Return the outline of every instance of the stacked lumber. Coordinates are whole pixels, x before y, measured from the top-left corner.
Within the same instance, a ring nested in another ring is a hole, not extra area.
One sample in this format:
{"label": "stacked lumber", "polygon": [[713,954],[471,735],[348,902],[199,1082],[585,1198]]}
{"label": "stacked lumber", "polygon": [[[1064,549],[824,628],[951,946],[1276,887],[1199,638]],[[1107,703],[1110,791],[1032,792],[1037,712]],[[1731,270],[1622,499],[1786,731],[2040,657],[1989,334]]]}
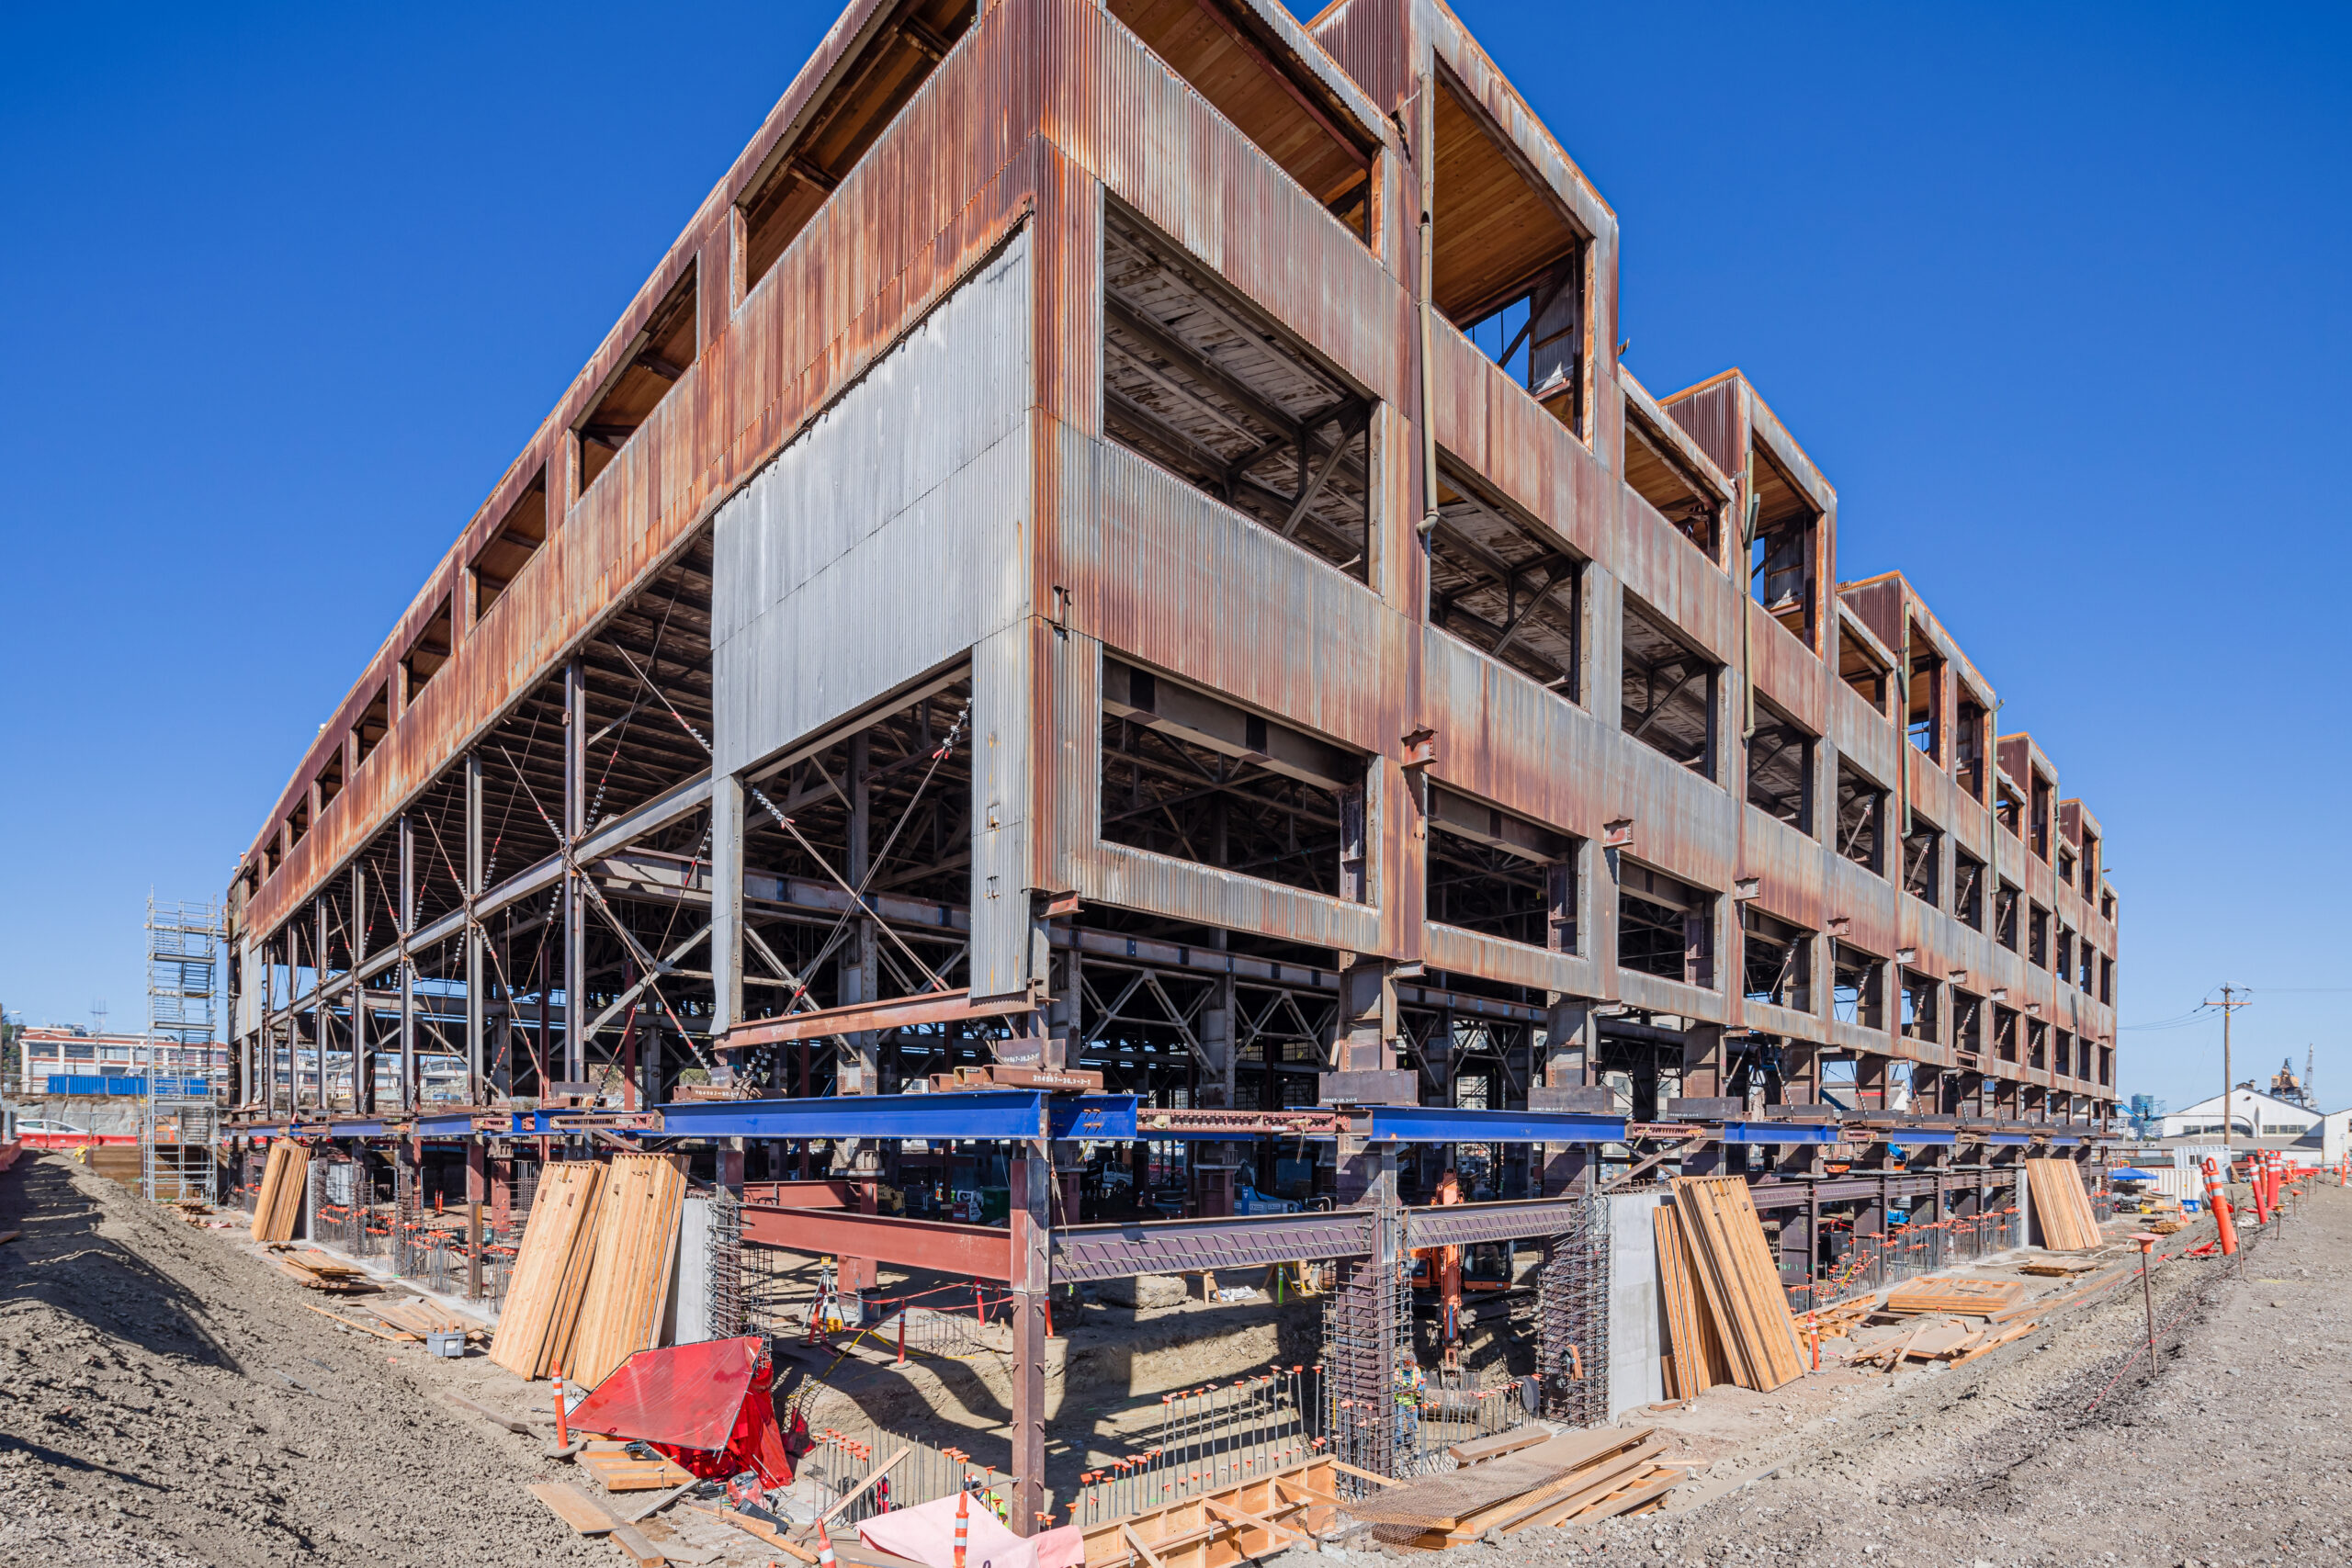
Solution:
{"label": "stacked lumber", "polygon": [[1734,1382],[1713,1316],[1706,1310],[1678,1214],[1671,1205],[1662,1205],[1652,1212],[1669,1344],[1663,1359],[1664,1388],[1668,1401],[1689,1400],[1713,1386]]}
{"label": "stacked lumber", "polygon": [[2030,1158],[2025,1161],[2030,1187],[2032,1215],[2045,1251],[2086,1251],[2099,1247],[2104,1239],[2077,1166],[2071,1160],[2053,1158]]}
{"label": "stacked lumber", "polygon": [[2030,1320],[2007,1325],[1991,1325],[1975,1331],[1953,1322],[1920,1324],[1882,1344],[1847,1358],[1849,1367],[1880,1366],[1892,1372],[1906,1360],[1944,1360],[1957,1367],[2037,1330],[2038,1324]]}
{"label": "stacked lumber", "polygon": [[1745,1180],[1738,1177],[1674,1179],[1673,1202],[1691,1264],[1736,1384],[1765,1393],[1795,1380],[1804,1371],[1786,1297]]}
{"label": "stacked lumber", "polygon": [[660,1490],[689,1483],[695,1478],[678,1464],[658,1455],[647,1460],[630,1455],[628,1443],[616,1441],[593,1441],[576,1457],[576,1464],[600,1481],[607,1494]]}
{"label": "stacked lumber", "polygon": [[594,1162],[557,1162],[544,1166],[509,1282],[491,1354],[493,1361],[527,1381],[543,1377],[568,1354],[596,1236],[595,1216],[602,1191],[603,1167]]}
{"label": "stacked lumber", "polygon": [[1990,1316],[2016,1304],[2026,1290],[2022,1280],[1986,1280],[1959,1278],[1917,1278],[1896,1286],[1888,1292],[1883,1310],[1892,1315],[1912,1315],[1927,1314]]}
{"label": "stacked lumber", "polygon": [[1665,1439],[1650,1427],[1609,1428],[1563,1435],[1516,1454],[1448,1474],[1420,1478],[1345,1506],[1349,1514],[1374,1522],[1376,1540],[1409,1549],[1440,1550],[1501,1539],[1534,1528],[1593,1522],[1657,1506],[1687,1472],[1662,1462]]}
{"label": "stacked lumber", "polygon": [[594,1243],[567,1363],[567,1375],[593,1388],[636,1352],[655,1347],[668,1298],[686,1182],[684,1155],[620,1154],[606,1165],[595,1212]]}
{"label": "stacked lumber", "polygon": [[332,1293],[347,1294],[373,1292],[378,1288],[363,1269],[334,1258],[314,1248],[300,1252],[281,1252],[277,1258],[282,1272],[309,1288]]}
{"label": "stacked lumber", "polygon": [[259,1193],[255,1200],[250,1235],[256,1242],[276,1242],[291,1240],[306,1190],[309,1156],[306,1149],[291,1140],[281,1138],[271,1141]]}
{"label": "stacked lumber", "polygon": [[1804,1324],[1809,1331],[1822,1337],[1846,1337],[1856,1327],[1879,1311],[1877,1296],[1873,1293],[1813,1310],[1805,1314]]}
{"label": "stacked lumber", "polygon": [[[1341,1504],[1336,1491],[1341,1472],[1393,1490],[1397,1484],[1320,1455],[1278,1470],[1118,1517],[1083,1526],[1081,1568],[1236,1568],[1290,1546],[1309,1548],[1332,1529],[1340,1507],[1361,1517],[1362,1504]],[[807,1562],[809,1555],[733,1515],[729,1519]],[[1483,1463],[1464,1473],[1479,1474],[1516,1458],[1510,1456]]]}

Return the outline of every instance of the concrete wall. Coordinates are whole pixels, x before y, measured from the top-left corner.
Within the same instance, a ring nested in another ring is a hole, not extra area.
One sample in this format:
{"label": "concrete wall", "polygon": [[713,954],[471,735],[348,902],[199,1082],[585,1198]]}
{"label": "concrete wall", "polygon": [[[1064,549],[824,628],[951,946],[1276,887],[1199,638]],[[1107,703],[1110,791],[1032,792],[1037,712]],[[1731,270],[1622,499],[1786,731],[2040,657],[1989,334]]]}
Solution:
{"label": "concrete wall", "polygon": [[1661,1193],[1614,1195],[1610,1201],[1611,1255],[1608,1412],[1612,1420],[1623,1413],[1663,1399],[1662,1356],[1666,1342],[1653,1213],[1664,1200]]}
{"label": "concrete wall", "polygon": [[712,1231],[712,1203],[706,1194],[688,1192],[683,1203],[674,1278],[662,1344],[698,1343],[711,1337],[708,1318],[708,1269]]}

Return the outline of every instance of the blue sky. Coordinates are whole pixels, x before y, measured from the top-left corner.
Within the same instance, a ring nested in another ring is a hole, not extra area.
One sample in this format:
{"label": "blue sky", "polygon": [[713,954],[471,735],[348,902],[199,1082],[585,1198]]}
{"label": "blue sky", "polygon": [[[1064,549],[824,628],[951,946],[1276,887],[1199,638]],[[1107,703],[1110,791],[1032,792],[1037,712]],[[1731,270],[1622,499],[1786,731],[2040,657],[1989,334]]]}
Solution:
{"label": "blue sky", "polygon": [[[2173,1021],[2225,979],[2257,987],[2238,1025],[2240,1077],[2317,1045],[2322,1099],[2352,1105],[2346,950],[2347,703],[2328,600],[2352,574],[2343,460],[2352,242],[2352,56],[2344,13],[2317,7],[1533,6],[1464,2],[1459,10],[1623,218],[1626,360],[1658,392],[1742,366],[1839,490],[1843,575],[1904,569],[2105,822],[2123,906],[2122,1021]],[[14,370],[0,403],[0,1001],[36,1021],[140,1020],[142,899],[216,892],[307,740],[421,580],[832,19],[825,7],[539,6],[11,9],[0,17],[0,297],[14,300]],[[2127,1032],[2120,1088],[2184,1102],[2219,1088],[2217,1025]]]}

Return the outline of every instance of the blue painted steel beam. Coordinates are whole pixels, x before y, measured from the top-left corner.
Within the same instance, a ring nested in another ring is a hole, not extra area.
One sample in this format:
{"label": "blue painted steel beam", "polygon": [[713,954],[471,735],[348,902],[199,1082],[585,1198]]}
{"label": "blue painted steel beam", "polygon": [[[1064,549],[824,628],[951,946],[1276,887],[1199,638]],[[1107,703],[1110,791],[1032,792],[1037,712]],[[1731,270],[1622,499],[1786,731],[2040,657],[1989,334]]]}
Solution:
{"label": "blue painted steel beam", "polygon": [[1960,1136],[1956,1132],[1950,1131],[1917,1129],[1888,1130],[1885,1140],[1893,1145],[1912,1145],[1935,1146],[1956,1145]]}
{"label": "blue painted steel beam", "polygon": [[1443,1107],[1374,1106],[1364,1111],[1363,1135],[1378,1141],[1438,1143],[1466,1142],[1602,1144],[1624,1141],[1627,1124],[1624,1118],[1584,1113],[1518,1111],[1485,1111]]}
{"label": "blue painted steel beam", "polygon": [[473,1130],[473,1116],[469,1113],[457,1115],[418,1116],[411,1129],[417,1136],[437,1136],[469,1135]]}
{"label": "blue painted steel beam", "polygon": [[909,1095],[851,1096],[793,1100],[672,1102],[661,1106],[664,1135],[694,1137],[828,1138],[847,1137],[1033,1140],[1051,1135],[1046,1092],[1035,1090],[981,1090]]}
{"label": "blue painted steel beam", "polygon": [[2024,1145],[2031,1141],[2030,1134],[2004,1133],[1990,1133],[1982,1135],[1984,1142],[1990,1145]]}
{"label": "blue painted steel beam", "polygon": [[331,1135],[337,1137],[368,1137],[384,1135],[386,1129],[382,1121],[342,1121],[332,1123],[330,1128]]}
{"label": "blue painted steel beam", "polygon": [[1721,1141],[1726,1144],[1833,1144],[1840,1141],[1840,1129],[1834,1124],[1802,1122],[1730,1122],[1724,1124]]}
{"label": "blue painted steel beam", "polygon": [[1047,1108],[1053,1139],[1132,1140],[1137,1137],[1137,1096],[1131,1094],[1103,1094],[1050,1100]]}

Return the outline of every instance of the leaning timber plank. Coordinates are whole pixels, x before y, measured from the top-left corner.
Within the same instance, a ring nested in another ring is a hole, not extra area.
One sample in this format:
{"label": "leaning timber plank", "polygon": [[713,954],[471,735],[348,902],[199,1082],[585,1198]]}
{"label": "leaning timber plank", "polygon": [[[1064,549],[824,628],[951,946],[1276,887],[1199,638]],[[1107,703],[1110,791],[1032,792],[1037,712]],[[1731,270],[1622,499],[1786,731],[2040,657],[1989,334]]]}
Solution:
{"label": "leaning timber plank", "polygon": [[1663,1469],[1637,1478],[1634,1486],[1590,1506],[1576,1517],[1574,1522],[1590,1523],[1620,1516],[1662,1497],[1687,1477],[1686,1472],[1677,1469]]}
{"label": "leaning timber plank", "polygon": [[617,1523],[603,1506],[577,1489],[563,1483],[545,1483],[531,1485],[526,1489],[579,1534],[584,1536],[609,1533]]}
{"label": "leaning timber plank", "polygon": [[653,1543],[632,1525],[616,1524],[607,1538],[639,1568],[666,1568],[668,1560]]}
{"label": "leaning timber plank", "polygon": [[816,1564],[819,1561],[818,1554],[787,1539],[782,1530],[765,1522],[724,1506],[704,1506],[727,1522],[785,1552],[805,1564]]}
{"label": "leaning timber plank", "polygon": [[1548,1434],[1539,1427],[1528,1427],[1449,1447],[1446,1451],[1458,1464],[1466,1466],[1535,1445],[1545,1440]]}
{"label": "leaning timber plank", "polygon": [[1661,1438],[1580,1473],[1578,1480],[1584,1483],[1569,1493],[1553,1495],[1487,1528],[1506,1536],[1529,1529],[1558,1524],[1580,1508],[1622,1485],[1625,1478],[1648,1467],[1665,1445]]}
{"label": "leaning timber plank", "polygon": [[1136,1532],[1130,1524],[1121,1521],[1120,1528],[1123,1537],[1151,1568],[1163,1568],[1161,1558]]}
{"label": "leaning timber plank", "polygon": [[869,1487],[880,1480],[912,1450],[910,1447],[902,1446],[884,1463],[871,1472],[841,1497],[819,1517],[820,1524],[828,1524]]}
{"label": "leaning timber plank", "polygon": [[308,1303],[299,1303],[311,1311],[358,1330],[392,1342],[416,1343],[419,1337],[412,1334],[392,1332],[360,1322]]}

